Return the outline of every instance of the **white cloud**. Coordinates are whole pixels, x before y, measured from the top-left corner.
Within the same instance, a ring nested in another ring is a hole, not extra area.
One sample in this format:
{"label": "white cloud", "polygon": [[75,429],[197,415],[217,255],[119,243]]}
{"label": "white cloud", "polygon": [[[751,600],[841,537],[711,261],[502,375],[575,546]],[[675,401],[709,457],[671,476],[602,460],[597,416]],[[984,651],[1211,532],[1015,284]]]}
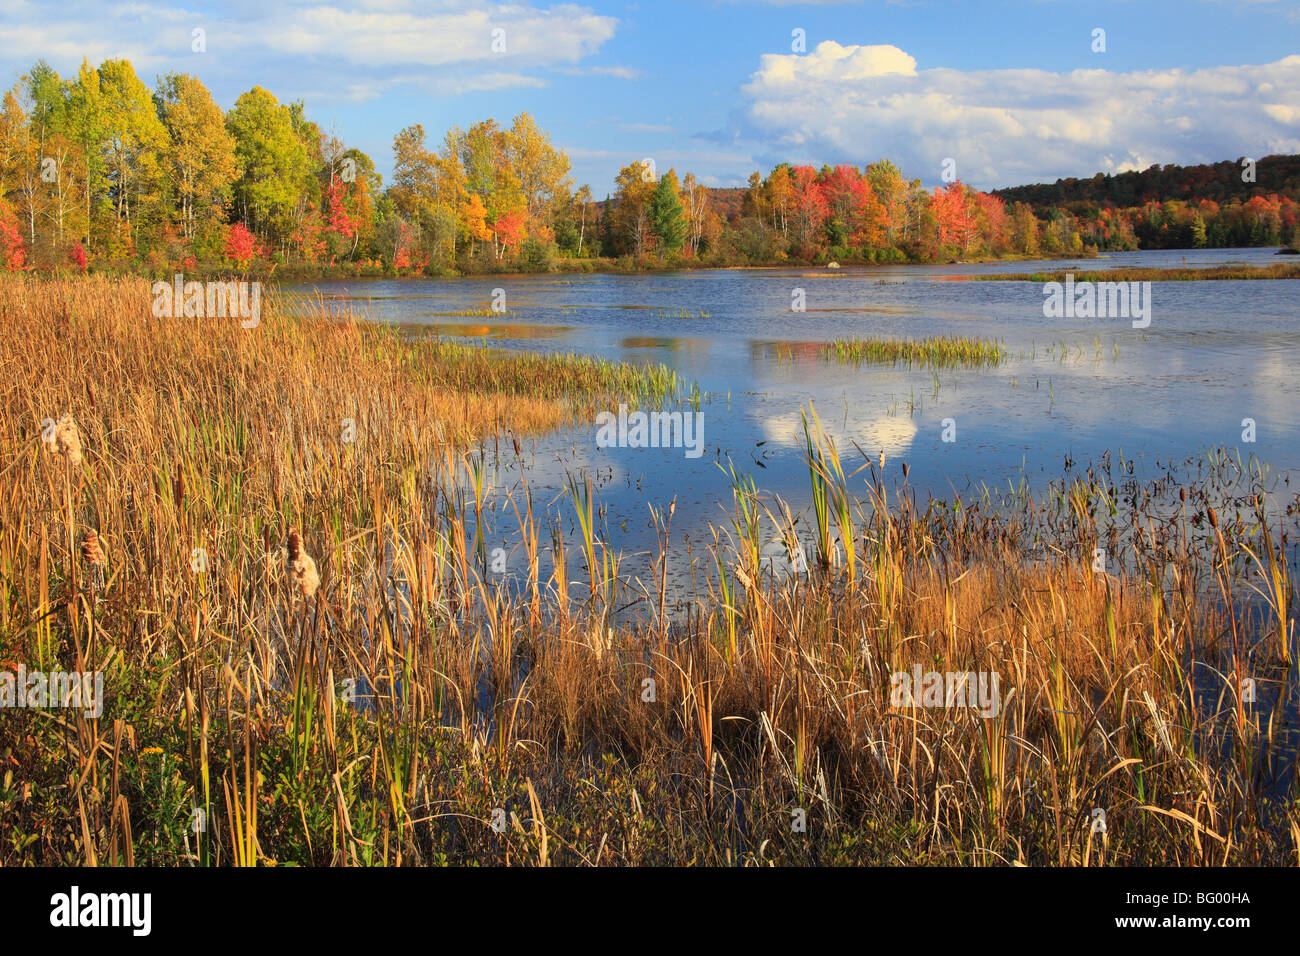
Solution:
{"label": "white cloud", "polygon": [[985,188],[1144,167],[1152,163],[1193,163],[1300,150],[1300,55],[1266,64],[1119,73],[1096,69],[1063,73],[1026,69],[963,71],[944,68],[918,69],[914,58],[894,46],[842,46],[828,40],[806,55],[765,55],[744,90],[747,97],[744,138],[766,142],[770,160],[864,163],[888,156],[928,183],[937,183],[943,159],[953,157],[961,180]]}
{"label": "white cloud", "polygon": [[[435,66],[482,61],[522,66],[577,62],[613,36],[616,20],[569,3],[543,10],[524,4],[471,5],[463,9],[428,9],[426,4],[410,3],[380,11],[346,10],[327,5],[283,9],[244,30],[241,40],[260,44],[271,50],[299,55],[321,56],[363,66],[419,65]],[[504,49],[494,49],[494,39],[499,39]]]}
{"label": "white cloud", "polygon": [[556,72],[574,76],[607,76],[620,79],[631,80],[638,80],[644,76],[643,72],[634,68],[619,66],[595,66],[591,67],[556,67]]}
{"label": "white cloud", "polygon": [[668,134],[676,132],[675,128],[669,125],[644,123],[627,123],[618,125],[623,132],[637,133]]}
{"label": "white cloud", "polygon": [[547,85],[545,81],[536,77],[515,73],[486,73],[473,75],[462,78],[451,77],[441,78],[434,82],[433,87],[440,95],[459,95],[465,92],[514,88],[543,88]]}
{"label": "white cloud", "polygon": [[[69,0],[58,17],[24,0],[2,0],[6,5],[0,28],[0,65],[14,72],[26,70],[37,57],[44,57],[62,73],[71,74],[84,57],[96,64],[109,57],[128,57],[144,79],[169,70],[223,72],[237,78],[251,77],[285,96],[299,95],[303,89],[334,93],[355,101],[372,98],[397,85],[414,85],[441,95],[524,86],[543,87],[546,81],[523,71],[583,69],[578,65],[614,36],[618,20],[573,3],[544,6],[524,0],[490,3],[456,0],[433,4],[419,0],[367,0],[353,5],[316,0],[295,4],[247,4],[215,15],[147,2],[130,2],[105,10],[79,0]],[[201,26],[206,32],[207,53],[201,65],[191,49],[191,29]],[[630,77],[634,71],[605,66],[606,75]],[[300,86],[297,90],[283,90],[285,74]]]}
{"label": "white cloud", "polygon": [[[854,453],[854,442],[865,453],[873,457],[884,451],[889,459],[906,455],[910,449],[918,432],[918,427],[909,415],[881,415],[867,419],[856,419],[847,423],[828,418],[822,420],[823,429],[835,443],[842,456]],[[804,423],[800,413],[794,412],[761,417],[759,422],[766,441],[798,450],[804,447]]]}

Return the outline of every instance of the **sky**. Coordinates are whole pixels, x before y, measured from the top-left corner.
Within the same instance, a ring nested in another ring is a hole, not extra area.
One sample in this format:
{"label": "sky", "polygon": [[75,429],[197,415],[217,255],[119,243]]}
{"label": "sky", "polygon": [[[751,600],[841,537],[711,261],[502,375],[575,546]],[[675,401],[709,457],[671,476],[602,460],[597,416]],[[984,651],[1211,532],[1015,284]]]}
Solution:
{"label": "sky", "polygon": [[549,3],[544,0],[363,0],[84,3],[79,0],[0,0],[0,81],[7,87],[42,57],[66,78],[85,60],[127,57],[148,85],[169,72],[193,73],[208,85],[224,109],[255,84],[286,101],[304,100],[309,118],[371,156],[386,180],[391,172],[393,135],[418,122],[436,143],[447,128],[493,117],[503,125],[527,110],[571,157],[575,184],[589,183],[598,199],[613,191],[617,170],[635,160],[653,159],[658,171],[692,172],[707,185],[736,186],[780,162],[863,165],[886,156],[930,187],[939,183],[947,160],[963,182],[984,189],[1170,163],[1188,164],[1300,151],[1300,0],[1115,0],[1111,2],[866,0],[830,2],[734,2],[726,0]]}

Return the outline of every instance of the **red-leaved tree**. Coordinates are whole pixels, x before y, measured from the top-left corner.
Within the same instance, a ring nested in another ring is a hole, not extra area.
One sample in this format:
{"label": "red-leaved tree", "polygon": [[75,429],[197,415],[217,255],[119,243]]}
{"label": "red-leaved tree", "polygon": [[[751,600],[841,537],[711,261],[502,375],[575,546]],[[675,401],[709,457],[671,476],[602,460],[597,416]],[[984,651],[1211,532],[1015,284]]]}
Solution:
{"label": "red-leaved tree", "polygon": [[976,224],[967,200],[966,187],[958,180],[947,187],[937,187],[934,192],[931,205],[939,227],[939,241],[941,245],[956,245],[965,249],[976,235]]}
{"label": "red-leaved tree", "polygon": [[796,234],[801,244],[806,246],[815,238],[829,216],[829,205],[821,185],[817,180],[817,172],[810,166],[798,166],[793,171],[793,216]]}
{"label": "red-leaved tree", "polygon": [[71,265],[84,275],[87,271],[88,263],[86,251],[81,242],[77,239],[70,249],[68,254],[68,258]]}
{"label": "red-leaved tree", "polygon": [[0,199],[0,260],[9,271],[18,271],[24,269],[26,254],[22,236],[17,219],[7,203]]}
{"label": "red-leaved tree", "polygon": [[497,241],[502,250],[510,250],[522,240],[525,230],[525,216],[522,210],[511,209],[500,216],[492,228],[496,236]]}
{"label": "red-leaved tree", "polygon": [[242,270],[246,269],[257,253],[257,244],[255,236],[241,223],[235,223],[227,232],[224,247],[224,254],[226,258],[232,261]]}

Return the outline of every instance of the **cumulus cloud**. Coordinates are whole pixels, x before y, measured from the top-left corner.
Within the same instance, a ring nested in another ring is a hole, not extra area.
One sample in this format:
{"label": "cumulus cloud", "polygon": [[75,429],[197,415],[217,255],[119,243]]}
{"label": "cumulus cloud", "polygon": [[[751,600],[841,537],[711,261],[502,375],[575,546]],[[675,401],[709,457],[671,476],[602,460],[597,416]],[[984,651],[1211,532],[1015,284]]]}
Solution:
{"label": "cumulus cloud", "polygon": [[844,46],[827,40],[805,55],[765,55],[743,90],[747,98],[741,137],[766,143],[769,160],[864,163],[888,156],[928,183],[937,182],[944,158],[953,157],[961,180],[985,188],[1140,168],[1156,163],[1190,163],[1300,151],[1300,55],[1265,64],[1119,73],[1097,68],[1059,73],[1034,69],[960,70],[918,67],[916,59],[895,46]]}

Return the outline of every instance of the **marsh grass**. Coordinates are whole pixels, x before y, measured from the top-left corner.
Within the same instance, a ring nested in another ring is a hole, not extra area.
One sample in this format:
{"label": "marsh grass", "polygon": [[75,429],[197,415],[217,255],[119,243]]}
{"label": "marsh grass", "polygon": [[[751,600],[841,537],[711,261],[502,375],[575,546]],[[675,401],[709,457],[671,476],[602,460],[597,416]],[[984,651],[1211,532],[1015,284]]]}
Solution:
{"label": "marsh grass", "polygon": [[940,368],[975,368],[998,366],[1009,356],[999,343],[968,337],[931,337],[915,340],[888,338],[860,338],[836,340],[820,347],[823,358],[850,364],[878,363]]}
{"label": "marsh grass", "polygon": [[1243,280],[1300,279],[1300,266],[1284,262],[1261,266],[1227,265],[1198,268],[1165,268],[1161,267],[1119,268],[1104,270],[1061,269],[1049,272],[1027,273],[972,274],[961,278],[975,281],[1022,281],[1038,283],[1063,282],[1068,274],[1073,275],[1075,282]]}
{"label": "marsh grass", "polygon": [[[522,465],[526,436],[665,379],[578,359],[518,361],[345,321],[268,309],[260,326],[149,318],[147,284],[96,280],[46,283],[0,278],[0,589],[0,663],[105,672],[104,716],[27,709],[0,711],[0,864],[272,865],[565,864],[1295,864],[1300,858],[1295,761],[1294,597],[1283,550],[1295,516],[1268,509],[1264,472],[1216,453],[1204,473],[1145,485],[1110,473],[1109,462],[1032,497],[1023,487],[940,501],[884,479],[884,462],[852,463],[807,415],[807,462],[826,504],[816,528],[824,561],[793,575],[762,561],[764,539],[797,539],[801,517],[731,468],[735,518],[708,538],[689,528],[709,574],[677,616],[665,611],[664,585],[623,579],[592,482],[576,475],[551,511],[525,485],[508,499],[521,532],[513,587],[482,561],[494,510],[482,507],[493,448]],[[997,672],[1003,690],[997,714],[895,704],[891,674],[921,670]],[[78,427],[81,461],[41,443],[41,422],[69,414]],[[312,557],[320,583],[310,594],[290,578],[293,551]],[[673,506],[649,504],[665,567]],[[660,613],[616,617],[611,607],[638,594]],[[356,441],[340,442],[340,418],[356,418]],[[1261,690],[1255,704],[1242,700],[1246,674]],[[850,496],[849,481],[865,469],[865,496]],[[806,811],[807,832],[792,832],[793,810]],[[1103,573],[1093,570],[1096,547],[1112,556]],[[1095,808],[1106,811],[1106,833],[1089,826]],[[579,547],[564,543],[576,514]]]}

